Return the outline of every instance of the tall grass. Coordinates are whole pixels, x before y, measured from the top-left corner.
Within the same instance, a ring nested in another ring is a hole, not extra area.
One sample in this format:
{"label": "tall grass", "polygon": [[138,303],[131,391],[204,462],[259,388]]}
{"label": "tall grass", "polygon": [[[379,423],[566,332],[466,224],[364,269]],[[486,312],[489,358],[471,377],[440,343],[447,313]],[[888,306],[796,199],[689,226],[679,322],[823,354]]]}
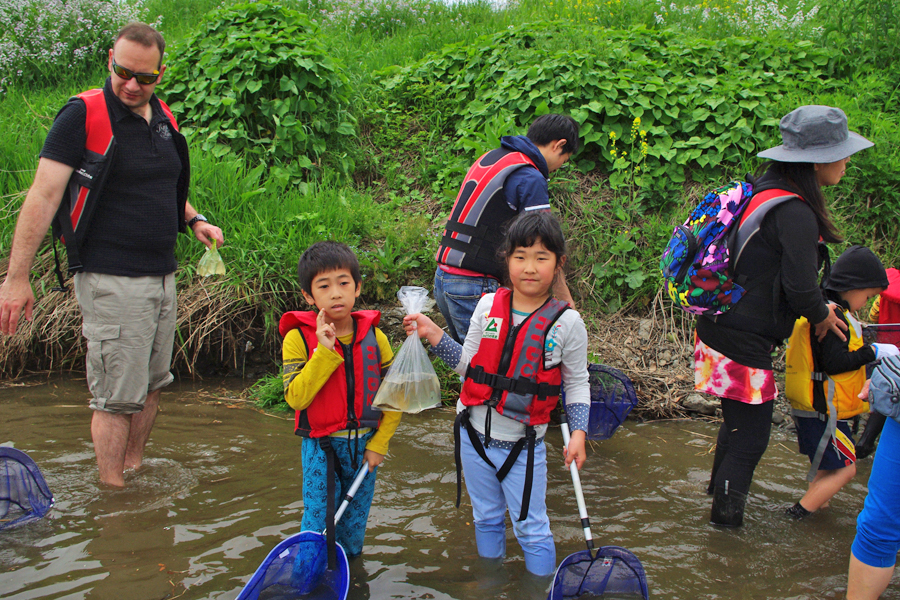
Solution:
{"label": "tall grass", "polygon": [[[422,0],[287,0],[290,6],[309,14],[321,26],[321,41],[342,64],[354,87],[352,107],[360,123],[352,181],[326,171],[300,185],[280,183],[268,167],[239,158],[217,158],[192,146],[191,203],[225,231],[226,243],[221,253],[230,271],[216,288],[227,288],[227,295],[264,313],[266,335],[272,336],[279,311],[301,307],[296,280],[296,259],[310,243],[324,239],[342,240],[357,249],[364,271],[363,300],[373,302],[388,299],[399,284],[428,284],[441,220],[455,195],[461,174],[452,170],[459,164],[470,164],[476,152],[498,133],[514,131],[515,123],[489,121],[482,132],[472,133],[465,156],[458,148],[459,133],[446,126],[449,116],[434,109],[433,99],[423,95],[418,106],[399,108],[379,87],[382,77],[452,43],[462,52],[479,53],[479,36],[529,24],[536,29],[551,21],[580,25],[559,28],[555,50],[593,51],[607,28],[675,29],[680,36],[777,36],[821,42],[823,17],[808,0],[562,0],[522,0],[499,10],[487,0],[450,4]],[[581,173],[572,165],[554,175],[551,193],[565,220],[573,255],[571,275],[580,310],[588,315],[644,304],[648,297],[632,285],[640,275],[652,286],[661,243],[691,198],[703,190],[672,185],[666,206],[650,209],[629,194],[611,192],[604,173]],[[900,251],[896,230],[900,191],[895,183],[900,169],[900,124],[896,111],[897,89],[870,70],[864,79],[829,80],[814,98],[785,94],[781,104],[825,103],[846,108],[853,128],[872,138],[877,147],[855,157],[844,183],[831,193],[837,214],[850,241],[870,244],[889,263],[896,264]],[[0,263],[7,257],[18,208],[31,181],[43,140],[57,110],[69,96],[103,82],[106,66],[98,63],[92,72],[72,74],[60,69],[46,86],[12,84],[0,105]],[[177,59],[180,44],[207,11],[237,0],[144,0],[149,21],[159,18],[168,43],[167,62]],[[197,283],[193,272],[204,248],[187,236],[179,236],[177,248],[181,284]],[[757,17],[769,10],[786,16],[778,29]],[[740,176],[757,165],[751,158],[722,176]],[[616,278],[635,273],[631,280],[616,283]],[[777,134],[774,126],[759,136]]]}

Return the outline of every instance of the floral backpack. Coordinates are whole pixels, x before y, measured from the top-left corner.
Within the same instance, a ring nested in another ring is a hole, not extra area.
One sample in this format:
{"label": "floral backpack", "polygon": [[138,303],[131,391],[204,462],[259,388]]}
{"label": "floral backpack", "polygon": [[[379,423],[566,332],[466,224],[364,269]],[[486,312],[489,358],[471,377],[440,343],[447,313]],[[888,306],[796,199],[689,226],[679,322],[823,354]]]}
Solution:
{"label": "floral backpack", "polygon": [[751,182],[733,182],[707,194],[692,211],[683,225],[677,226],[661,257],[660,266],[664,279],[663,287],[676,305],[691,314],[712,316],[725,313],[743,296],[745,289],[734,279],[734,268],[746,243],[757,233],[765,215],[774,206],[799,196],[784,190],[772,189],[754,194]]}

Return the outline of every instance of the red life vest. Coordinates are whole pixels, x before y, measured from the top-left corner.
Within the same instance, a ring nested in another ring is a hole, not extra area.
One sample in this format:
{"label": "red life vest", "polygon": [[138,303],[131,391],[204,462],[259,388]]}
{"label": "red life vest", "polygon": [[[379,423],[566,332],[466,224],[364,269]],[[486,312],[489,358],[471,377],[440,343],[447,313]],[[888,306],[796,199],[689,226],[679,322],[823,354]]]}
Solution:
{"label": "red life vest", "polygon": [[[110,170],[116,146],[115,138],[112,128],[112,118],[108,109],[103,88],[96,88],[77,95],[85,104],[86,112],[85,124],[86,142],[82,162],[71,176],[61,203],[52,223],[54,235],[60,239],[66,247],[69,272],[83,268],[79,255],[79,246],[83,240]],[[186,184],[183,191],[179,190],[179,223],[183,223],[184,205],[187,194]],[[169,107],[159,99],[162,109],[177,133],[178,125]],[[179,155],[183,164],[183,171],[188,170],[186,142],[183,149],[179,148]]]}
{"label": "red life vest", "polygon": [[[319,392],[316,399],[304,410],[295,412],[295,433],[303,437],[320,438],[345,429],[377,428],[382,413],[370,407],[381,382],[381,354],[375,334],[375,327],[380,319],[380,311],[360,311],[351,313],[354,323],[354,336],[351,345],[346,346],[338,341],[333,349],[344,358],[344,364],[333,373]],[[308,311],[292,311],[284,314],[279,322],[279,331],[283,338],[292,329],[300,329],[310,358],[318,345],[316,334],[316,313]]]}
{"label": "red life vest", "polygon": [[552,327],[565,310],[569,308],[567,303],[551,298],[544,305],[529,316],[518,327],[512,327],[512,294],[507,288],[500,288],[495,295],[481,343],[468,368],[460,399],[465,406],[492,405],[501,414],[527,425],[537,425],[549,423],[551,410],[557,405],[562,380],[559,366],[547,369],[544,363],[545,339]]}
{"label": "red life vest", "polygon": [[[881,294],[881,298],[879,302],[879,316],[878,320],[879,324],[895,324],[900,323],[900,271],[894,267],[886,269],[889,282],[887,289]],[[878,342],[900,345],[900,333],[893,331],[885,331],[878,334]]]}
{"label": "red life vest", "polygon": [[506,201],[503,189],[507,177],[517,169],[528,166],[538,168],[525,153],[500,148],[487,153],[477,160],[468,171],[461,187],[442,236],[441,243],[436,255],[436,261],[441,264],[473,271],[498,278],[502,276],[502,265],[498,262],[497,253],[501,237],[498,233],[503,225],[517,215],[517,211],[511,208]]}

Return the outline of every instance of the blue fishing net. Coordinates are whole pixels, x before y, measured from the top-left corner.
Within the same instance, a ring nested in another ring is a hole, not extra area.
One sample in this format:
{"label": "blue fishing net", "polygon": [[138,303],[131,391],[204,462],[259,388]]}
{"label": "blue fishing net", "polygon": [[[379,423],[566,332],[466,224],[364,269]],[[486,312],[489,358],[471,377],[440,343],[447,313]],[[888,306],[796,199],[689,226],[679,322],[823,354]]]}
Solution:
{"label": "blue fishing net", "polygon": [[633,385],[629,378],[619,371],[611,367],[597,364],[588,364],[591,404],[589,424],[587,435],[588,440],[604,440],[610,438],[618,427],[623,423],[630,412],[637,404],[637,399]]}
{"label": "blue fishing net", "polygon": [[336,545],[337,562],[334,570],[327,570],[327,548],[325,538],[321,533],[306,531],[290,537],[279,544],[271,551],[241,592],[236,600],[273,600],[277,599],[340,600],[346,599],[349,588],[349,567],[345,552],[340,545]]}
{"label": "blue fishing net", "polygon": [[53,505],[54,499],[37,465],[27,454],[14,448],[0,447],[0,530],[8,528],[32,520],[42,518]]}
{"label": "blue fishing net", "polygon": [[630,599],[638,598],[649,599],[649,593],[645,573],[638,558],[628,550],[615,546],[603,546],[594,554],[586,550],[567,556],[558,568],[547,600],[560,600],[584,597],[594,597]]}

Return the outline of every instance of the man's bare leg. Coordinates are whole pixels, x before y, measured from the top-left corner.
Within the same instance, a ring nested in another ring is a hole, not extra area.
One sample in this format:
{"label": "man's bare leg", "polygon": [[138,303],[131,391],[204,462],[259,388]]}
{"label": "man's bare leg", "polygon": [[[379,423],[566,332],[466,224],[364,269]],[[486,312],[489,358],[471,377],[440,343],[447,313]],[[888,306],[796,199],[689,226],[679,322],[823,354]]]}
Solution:
{"label": "man's bare leg", "polygon": [[132,419],[131,415],[116,414],[94,410],[91,425],[91,432],[101,481],[106,484],[118,487],[124,487],[125,483],[123,477],[126,449]]}
{"label": "man's bare leg", "polygon": [[142,412],[132,415],[131,426],[124,455],[124,467],[134,469],[141,466],[144,449],[148,440],[157,415],[161,388],[147,394]]}

